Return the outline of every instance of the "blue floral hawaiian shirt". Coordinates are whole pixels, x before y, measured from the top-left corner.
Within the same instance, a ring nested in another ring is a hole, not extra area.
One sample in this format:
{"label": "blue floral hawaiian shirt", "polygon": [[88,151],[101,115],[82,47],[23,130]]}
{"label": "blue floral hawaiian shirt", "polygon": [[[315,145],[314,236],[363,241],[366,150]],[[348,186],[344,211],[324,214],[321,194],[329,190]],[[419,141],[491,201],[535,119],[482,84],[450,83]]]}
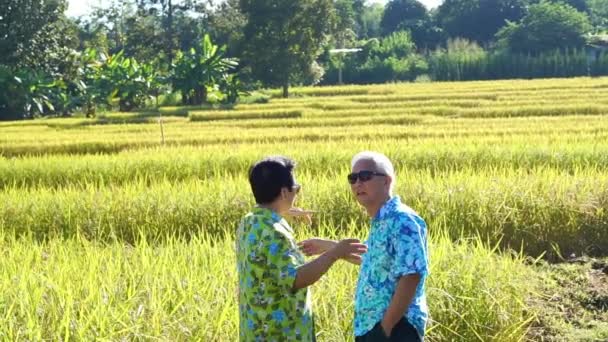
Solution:
{"label": "blue floral hawaiian shirt", "polygon": [[356,291],[355,304],[354,332],[356,336],[364,335],[383,319],[384,315],[390,304],[397,284],[401,276],[418,273],[421,277],[415,295],[405,315],[407,321],[416,328],[420,335],[424,335],[428,312],[425,291],[425,281],[428,274],[428,262],[427,227],[423,219],[413,210],[401,202],[397,195],[387,201],[372,220],[370,233],[367,241],[368,251],[363,257]]}

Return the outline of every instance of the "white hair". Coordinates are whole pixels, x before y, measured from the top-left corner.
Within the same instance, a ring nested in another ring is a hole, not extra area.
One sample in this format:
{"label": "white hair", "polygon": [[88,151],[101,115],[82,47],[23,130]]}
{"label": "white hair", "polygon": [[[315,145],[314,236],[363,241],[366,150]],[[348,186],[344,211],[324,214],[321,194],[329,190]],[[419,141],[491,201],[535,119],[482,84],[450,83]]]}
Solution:
{"label": "white hair", "polygon": [[392,163],[387,156],[381,153],[372,151],[365,151],[357,153],[352,159],[351,164],[351,169],[360,161],[368,161],[374,164],[375,169],[374,171],[383,173],[387,175],[392,179],[389,190],[392,197],[395,182],[396,184],[396,178],[394,168]]}

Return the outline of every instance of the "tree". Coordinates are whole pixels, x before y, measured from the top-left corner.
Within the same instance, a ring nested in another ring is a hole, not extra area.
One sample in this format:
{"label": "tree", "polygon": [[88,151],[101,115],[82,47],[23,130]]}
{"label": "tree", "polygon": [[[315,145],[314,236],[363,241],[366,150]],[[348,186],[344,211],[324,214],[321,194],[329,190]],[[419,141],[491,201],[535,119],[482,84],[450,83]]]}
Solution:
{"label": "tree", "polygon": [[608,1],[604,0],[588,0],[589,9],[591,22],[596,29],[596,31],[600,32],[604,30],[608,30]]}
{"label": "tree", "polygon": [[351,0],[334,0],[334,5],[336,16],[336,21],[332,36],[333,36],[334,46],[338,48],[342,48],[349,47],[357,38],[355,30],[357,12],[355,12],[355,3]]}
{"label": "tree", "polygon": [[578,11],[581,12],[588,12],[589,10],[588,0],[551,0],[551,2],[556,3],[560,3],[572,6],[573,7]]}
{"label": "tree", "polygon": [[384,11],[384,6],[377,3],[372,3],[374,4],[364,6],[360,16],[361,16],[360,22],[358,26],[358,37],[363,38],[369,38],[380,37],[382,32],[381,25],[382,18]]}
{"label": "tree", "polygon": [[165,42],[162,35],[162,30],[160,21],[155,17],[134,15],[125,19],[125,24],[124,45],[123,49],[125,56],[132,57],[141,62],[149,63],[158,59],[167,60],[167,54]]}
{"label": "tree", "polygon": [[2,0],[0,4],[0,64],[15,68],[25,67],[38,69],[50,73],[59,73],[62,67],[65,56],[77,47],[76,29],[72,22],[67,19],[63,13],[67,5],[65,0]]}
{"label": "tree", "polygon": [[449,37],[453,38],[460,37],[475,41],[482,44],[490,42],[494,37],[497,31],[506,24],[506,21],[517,21],[521,19],[525,13],[528,0],[446,0],[438,7],[437,18],[439,25]]}
{"label": "tree", "polygon": [[205,14],[207,10],[206,6],[206,2],[199,0],[184,0],[180,1],[174,0],[135,0],[138,8],[138,16],[143,17],[149,16],[160,19],[162,34],[159,40],[162,44],[166,62],[172,61],[176,50],[178,36],[175,30],[175,21],[181,21],[186,17],[197,15]]}
{"label": "tree", "polygon": [[416,0],[393,0],[388,2],[384,11],[381,23],[382,30],[384,35],[388,35],[394,32],[401,31],[410,31],[413,40],[419,48],[426,47],[434,47],[440,43],[442,39],[441,30],[433,22],[432,18],[424,5]]}
{"label": "tree", "polygon": [[80,33],[82,38],[81,46],[85,48],[90,47],[113,54],[123,51],[125,57],[133,57],[142,63],[155,63],[164,70],[168,69],[176,50],[187,50],[196,45],[203,37],[204,18],[207,14],[207,10],[203,4],[203,0],[128,0],[124,1],[114,0],[108,0],[105,6],[95,8],[91,16],[79,19]]}
{"label": "tree", "polygon": [[[129,26],[136,15],[134,1],[127,1],[111,0],[106,6],[100,7],[94,7],[90,16],[78,19],[81,40],[80,45],[86,48],[93,48],[101,52],[109,54],[116,54],[124,50],[127,43],[127,35],[130,30]],[[106,42],[105,46],[100,46],[95,43],[101,41]],[[100,37],[105,35],[105,39]]]}
{"label": "tree", "polygon": [[429,20],[429,18],[427,10],[423,4],[416,0],[392,0],[387,3],[382,17],[381,26],[384,35],[387,35],[398,30],[400,28],[407,29],[414,28],[420,25],[419,23]]}
{"label": "tree", "polygon": [[334,17],[334,9],[332,0],[240,0],[240,7],[248,21],[244,31],[245,48],[243,57],[252,70],[254,77],[268,86],[281,86],[283,90],[283,96],[288,97],[288,89],[290,84],[299,80],[310,71],[314,61],[321,51],[322,46],[333,25]]}
{"label": "tree", "polygon": [[240,56],[242,48],[241,47],[243,40],[243,33],[246,22],[246,19],[239,5],[239,0],[226,0],[216,8],[210,12],[205,21],[207,31],[214,39],[215,43],[221,46],[225,45],[227,48],[227,54],[236,57]]}
{"label": "tree", "polygon": [[528,14],[518,23],[511,22],[497,33],[497,37],[501,45],[506,47],[515,52],[530,53],[536,53],[558,49],[582,47],[585,43],[584,35],[591,29],[587,15],[578,11],[571,6],[560,3],[552,3],[544,1],[530,6]]}

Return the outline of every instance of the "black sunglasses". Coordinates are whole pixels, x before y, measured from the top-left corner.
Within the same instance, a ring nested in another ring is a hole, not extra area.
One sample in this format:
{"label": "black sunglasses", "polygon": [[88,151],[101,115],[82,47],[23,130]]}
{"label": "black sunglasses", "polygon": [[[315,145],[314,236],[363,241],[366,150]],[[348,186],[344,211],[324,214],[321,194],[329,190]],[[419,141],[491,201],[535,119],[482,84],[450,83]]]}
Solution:
{"label": "black sunglasses", "polygon": [[361,180],[359,181],[364,182],[371,180],[373,176],[386,176],[388,175],[381,173],[367,170],[363,170],[356,173],[352,173],[347,176],[349,184],[356,184],[357,180]]}
{"label": "black sunglasses", "polygon": [[297,194],[298,194],[301,188],[301,185],[300,185],[296,183],[297,184],[295,184],[291,187],[291,191],[295,191],[296,193]]}

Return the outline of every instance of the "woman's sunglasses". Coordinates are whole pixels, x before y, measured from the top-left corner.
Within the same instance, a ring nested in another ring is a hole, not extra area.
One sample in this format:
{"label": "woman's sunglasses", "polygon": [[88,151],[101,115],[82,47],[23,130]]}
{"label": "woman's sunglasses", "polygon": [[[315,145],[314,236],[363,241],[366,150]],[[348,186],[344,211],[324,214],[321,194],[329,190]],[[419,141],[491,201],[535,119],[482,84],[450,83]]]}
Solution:
{"label": "woman's sunglasses", "polygon": [[295,191],[295,192],[297,195],[300,191],[301,187],[302,186],[298,184],[295,184],[292,186],[292,190],[290,191]]}
{"label": "woman's sunglasses", "polygon": [[368,181],[374,177],[372,176],[386,176],[388,175],[381,173],[367,170],[363,170],[356,173],[352,173],[347,176],[349,184],[356,184],[357,180],[364,182]]}

